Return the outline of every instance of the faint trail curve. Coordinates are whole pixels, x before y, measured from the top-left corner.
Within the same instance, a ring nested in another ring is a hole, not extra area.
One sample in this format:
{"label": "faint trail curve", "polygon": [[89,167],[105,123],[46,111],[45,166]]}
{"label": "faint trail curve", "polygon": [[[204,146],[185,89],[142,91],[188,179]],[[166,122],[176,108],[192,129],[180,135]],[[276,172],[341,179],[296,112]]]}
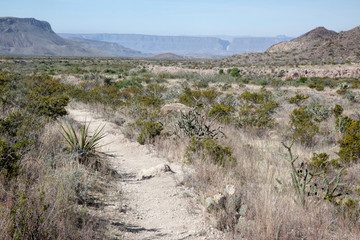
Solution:
{"label": "faint trail curve", "polygon": [[[180,184],[186,174],[186,170],[179,164],[173,163],[168,163],[165,159],[155,156],[147,147],[131,141],[125,138],[118,126],[103,119],[95,117],[95,114],[83,109],[68,109],[69,116],[75,120],[82,122],[85,120],[91,123],[89,129],[91,133],[100,125],[105,125],[104,131],[108,134],[103,141],[106,145],[101,150],[112,155],[109,159],[111,166],[122,176],[115,185],[119,188],[105,200],[105,207],[101,210],[100,214],[110,220],[110,224],[107,228],[108,237],[112,239],[221,239],[214,229],[207,227],[203,220],[202,209],[196,204],[190,202],[194,201],[192,192]],[[175,172],[163,172],[152,178],[143,180],[137,180],[136,175],[143,169],[147,169],[158,166],[165,163]]]}

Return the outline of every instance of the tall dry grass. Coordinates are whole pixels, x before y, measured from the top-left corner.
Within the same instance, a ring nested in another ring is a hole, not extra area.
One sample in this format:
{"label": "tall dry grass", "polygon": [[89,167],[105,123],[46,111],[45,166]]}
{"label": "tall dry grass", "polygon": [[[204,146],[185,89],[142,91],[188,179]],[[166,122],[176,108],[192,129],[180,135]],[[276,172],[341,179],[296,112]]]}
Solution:
{"label": "tall dry grass", "polygon": [[[278,124],[276,128],[261,133],[257,131],[238,129],[230,125],[225,125],[222,130],[227,137],[219,140],[221,144],[231,147],[233,154],[237,161],[236,166],[221,167],[203,159],[198,159],[192,163],[196,173],[192,177],[191,186],[198,190],[199,196],[204,205],[207,198],[220,193],[225,195],[225,186],[230,184],[235,186],[241,199],[241,204],[249,207],[242,223],[238,222],[236,214],[227,209],[228,213],[226,218],[219,212],[206,214],[211,220],[215,216],[218,221],[214,223],[219,226],[219,218],[222,222],[222,227],[226,232],[226,224],[233,224],[233,229],[229,234],[230,238],[238,239],[241,237],[245,239],[358,239],[360,232],[360,226],[358,222],[351,219],[332,203],[325,200],[320,196],[316,197],[308,197],[305,208],[293,189],[290,176],[291,168],[289,164],[284,158],[286,152],[281,142],[291,140],[289,132],[289,114],[297,107],[286,102],[287,97],[295,95],[300,89],[287,89],[279,100],[280,106],[275,116]],[[315,136],[315,145],[308,147],[297,144],[292,148],[294,155],[299,156],[298,165],[302,162],[309,163],[314,152],[326,152],[333,158],[337,158],[335,153],[338,149],[337,142],[341,136],[334,126],[335,118],[331,117],[321,123],[320,133]],[[170,138],[162,137],[157,139],[155,144],[159,152],[170,159],[186,162],[185,155],[189,140],[181,137]],[[322,92],[306,89],[306,93],[310,95],[309,103],[316,101],[331,108],[336,104],[343,105],[346,114],[359,114],[357,109],[345,99],[328,89]],[[342,181],[349,183],[348,187],[353,189],[360,180],[355,174],[359,166],[354,164],[342,178]]]}
{"label": "tall dry grass", "polygon": [[0,197],[1,201],[0,212],[0,239],[8,239],[12,238],[23,239],[100,239],[102,238],[97,229],[99,224],[97,219],[90,215],[87,209],[93,200],[93,192],[96,192],[99,185],[97,174],[79,163],[73,155],[66,152],[64,146],[58,141],[62,139],[60,127],[57,124],[51,123],[46,125],[40,134],[38,143],[22,158],[22,166],[20,175],[6,186],[1,183],[0,190]]}

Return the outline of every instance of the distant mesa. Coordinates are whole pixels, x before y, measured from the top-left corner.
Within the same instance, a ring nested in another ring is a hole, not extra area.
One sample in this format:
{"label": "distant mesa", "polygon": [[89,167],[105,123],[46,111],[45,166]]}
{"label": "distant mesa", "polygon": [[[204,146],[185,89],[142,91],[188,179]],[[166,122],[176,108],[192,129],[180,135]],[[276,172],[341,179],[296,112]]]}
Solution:
{"label": "distant mesa", "polygon": [[84,47],[89,48],[96,49],[109,55],[109,56],[118,57],[122,57],[141,58],[150,57],[153,55],[151,54],[145,54],[139,51],[134,50],[112,42],[100,41],[92,40],[81,38],[70,38],[68,39],[76,42],[80,44]]}
{"label": "distant mesa", "polygon": [[65,38],[77,38],[116,43],[125,47],[144,53],[160,54],[167,53],[171,53],[182,56],[199,57],[199,56],[216,57],[230,56],[230,55],[253,52],[263,52],[273,45],[282,41],[287,41],[293,39],[285,36],[273,37],[238,37],[231,41],[224,40],[218,37],[204,37],[182,36],[162,36],[133,34],[72,34],[60,33],[59,35]]}
{"label": "distant mesa", "polygon": [[88,49],[75,42],[63,39],[53,32],[49,23],[44,21],[40,21],[33,18],[24,18],[4,17],[0,19],[0,54],[3,55],[42,56],[107,56],[108,54],[102,52],[94,49]]}

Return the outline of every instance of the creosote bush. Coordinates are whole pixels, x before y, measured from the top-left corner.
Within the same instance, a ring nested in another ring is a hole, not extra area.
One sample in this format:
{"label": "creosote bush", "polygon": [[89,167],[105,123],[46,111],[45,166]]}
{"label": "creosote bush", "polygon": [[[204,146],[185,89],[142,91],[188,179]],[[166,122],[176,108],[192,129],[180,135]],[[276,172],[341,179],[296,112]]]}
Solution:
{"label": "creosote bush", "polygon": [[223,146],[219,144],[217,139],[212,139],[214,138],[207,137],[200,139],[193,137],[191,140],[189,147],[188,145],[186,156],[189,163],[193,162],[195,157],[205,161],[208,160],[212,163],[217,164],[221,166],[224,166],[232,162],[235,162],[235,159],[232,154],[232,149],[227,146]]}
{"label": "creosote bush", "polygon": [[143,121],[142,121],[139,120],[134,123],[142,130],[140,130],[140,134],[137,139],[138,142],[143,145],[143,144],[148,143],[152,143],[155,141],[155,137],[160,135],[162,130],[163,130],[163,125],[161,122]]}
{"label": "creosote bush", "polygon": [[289,103],[296,104],[298,106],[300,106],[305,100],[309,98],[309,96],[304,95],[300,94],[296,94],[295,96],[288,99]]}
{"label": "creosote bush", "polygon": [[237,125],[244,128],[257,128],[261,129],[274,127],[276,124],[275,120],[272,116],[279,104],[273,100],[273,95],[268,91],[263,89],[258,93],[253,93],[246,91],[237,98],[240,102],[239,107],[239,117]]}
{"label": "creosote bush", "polygon": [[313,119],[313,115],[311,112],[307,111],[307,107],[299,107],[298,109],[294,109],[290,116],[290,124],[293,138],[298,141],[302,144],[309,147],[314,145],[314,136],[319,132],[319,128],[318,123]]}
{"label": "creosote bush", "polygon": [[354,120],[346,116],[344,117],[340,116],[336,121],[336,125],[340,128],[339,129],[342,133],[342,138],[339,140],[340,148],[339,152],[337,153],[340,159],[339,160],[343,163],[357,162],[360,158],[360,120]]}

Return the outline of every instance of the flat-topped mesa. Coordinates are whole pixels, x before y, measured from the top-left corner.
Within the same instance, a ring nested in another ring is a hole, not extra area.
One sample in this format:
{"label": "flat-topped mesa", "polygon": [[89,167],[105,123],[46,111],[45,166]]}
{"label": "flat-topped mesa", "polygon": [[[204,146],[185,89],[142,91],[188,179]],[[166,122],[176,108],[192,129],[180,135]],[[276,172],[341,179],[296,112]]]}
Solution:
{"label": "flat-topped mesa", "polygon": [[49,23],[45,21],[40,21],[33,18],[25,18],[5,17],[1,17],[0,20],[0,30],[1,32],[5,30],[19,31],[23,31],[32,30],[32,28],[37,28],[42,30],[43,31],[54,33]]}
{"label": "flat-topped mesa", "polygon": [[57,35],[52,29],[49,23],[45,21],[40,21],[33,18],[2,17],[0,20],[0,55],[16,55],[39,56],[105,56],[108,54],[92,49],[88,49],[75,42],[64,39]]}

